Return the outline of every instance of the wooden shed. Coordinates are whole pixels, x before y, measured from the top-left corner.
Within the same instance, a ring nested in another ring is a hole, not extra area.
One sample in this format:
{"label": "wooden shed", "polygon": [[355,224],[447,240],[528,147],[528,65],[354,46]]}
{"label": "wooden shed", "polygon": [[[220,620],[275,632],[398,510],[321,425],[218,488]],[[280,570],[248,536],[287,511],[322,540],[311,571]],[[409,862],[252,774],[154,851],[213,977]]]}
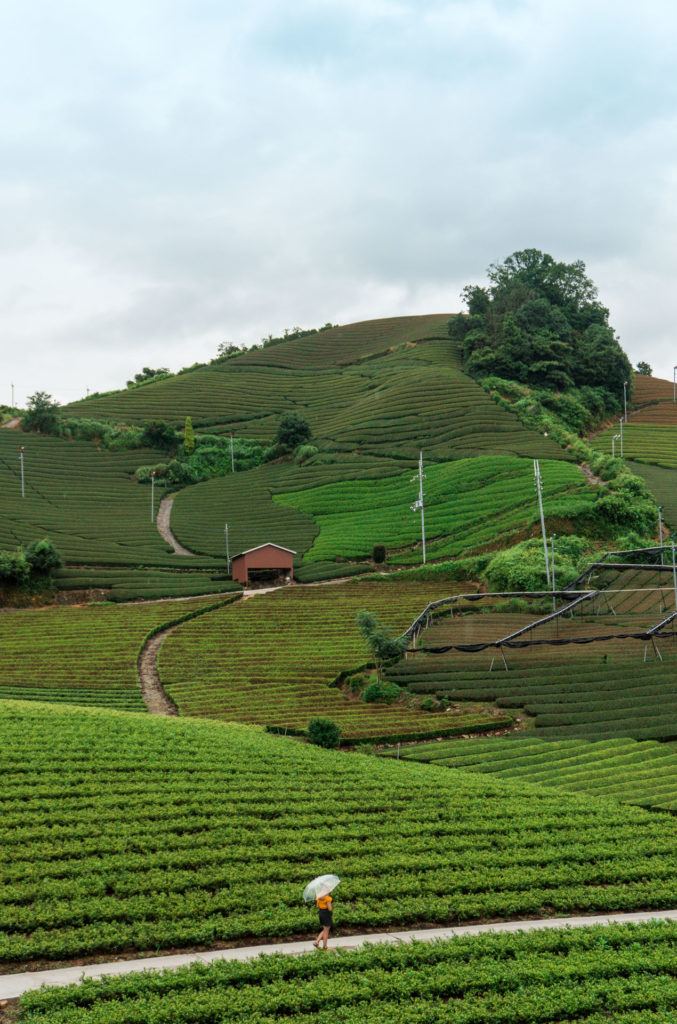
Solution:
{"label": "wooden shed", "polygon": [[274,578],[281,575],[288,576],[293,580],[293,560],[296,552],[292,550],[273,543],[266,543],[240,553],[232,558],[231,573],[233,579],[245,586],[251,581]]}

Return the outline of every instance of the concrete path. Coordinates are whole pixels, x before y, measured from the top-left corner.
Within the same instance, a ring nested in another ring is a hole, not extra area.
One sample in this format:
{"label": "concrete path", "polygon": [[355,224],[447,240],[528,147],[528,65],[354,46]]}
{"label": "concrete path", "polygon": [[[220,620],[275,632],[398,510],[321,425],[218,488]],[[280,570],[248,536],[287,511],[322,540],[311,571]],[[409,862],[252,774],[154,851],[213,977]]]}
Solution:
{"label": "concrete path", "polygon": [[[310,940],[226,949],[96,964],[0,976],[0,1000],[14,999],[43,985],[55,986],[79,983],[83,980],[153,970],[173,969],[195,963],[207,964],[216,961],[248,961],[263,954],[280,953],[290,955],[309,953],[316,955]],[[528,931],[559,928],[646,922],[652,920],[677,920],[677,910],[629,913],[605,915],[498,922],[498,923],[338,937],[330,942],[333,948],[356,949],[366,945],[383,943],[392,944],[414,941],[429,941],[490,933]]]}
{"label": "concrete path", "polygon": [[186,557],[194,557],[195,553],[182,546],[173,533],[171,529],[171,512],[174,500],[174,495],[169,495],[161,499],[156,518],[156,524],[158,531],[162,537],[173,549],[175,554]]}
{"label": "concrete path", "polygon": [[9,420],[1,426],[5,429],[17,429],[19,426],[21,421],[20,417],[16,417]]}

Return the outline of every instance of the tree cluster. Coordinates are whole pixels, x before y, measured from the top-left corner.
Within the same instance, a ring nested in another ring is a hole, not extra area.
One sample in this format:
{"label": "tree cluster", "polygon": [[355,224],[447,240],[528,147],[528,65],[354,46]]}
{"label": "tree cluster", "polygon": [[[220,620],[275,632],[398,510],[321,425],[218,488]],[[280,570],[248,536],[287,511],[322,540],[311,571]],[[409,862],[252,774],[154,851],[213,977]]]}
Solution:
{"label": "tree cluster", "polygon": [[586,386],[603,388],[617,399],[622,398],[624,382],[632,383],[632,368],[609,322],[609,310],[600,303],[596,286],[588,276],[583,262],[563,263],[535,248],[516,252],[502,262],[488,267],[489,286],[469,285],[462,292],[468,311],[449,320],[449,335],[460,344],[467,371],[478,378],[493,375],[556,390]]}
{"label": "tree cluster", "polygon": [[54,571],[62,565],[61,557],[51,542],[47,539],[43,539],[18,548],[14,551],[0,551],[0,586],[21,587],[35,583],[43,583],[48,581]]}

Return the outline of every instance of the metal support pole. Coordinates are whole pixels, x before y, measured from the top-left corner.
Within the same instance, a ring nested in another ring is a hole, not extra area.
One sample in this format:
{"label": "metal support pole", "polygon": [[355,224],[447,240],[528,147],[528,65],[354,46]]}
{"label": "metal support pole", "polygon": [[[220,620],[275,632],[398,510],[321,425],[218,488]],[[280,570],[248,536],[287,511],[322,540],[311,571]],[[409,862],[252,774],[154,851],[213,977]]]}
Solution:
{"label": "metal support pole", "polygon": [[14,383],[11,383],[11,404],[13,410],[15,407],[15,387]]}
{"label": "metal support pole", "polygon": [[555,595],[556,587],[555,552],[555,540],[556,534],[553,534],[551,538],[551,568],[552,586],[553,596],[552,600],[554,613],[556,610],[556,599]]}
{"label": "metal support pole", "polygon": [[151,511],[150,513],[151,523],[155,523],[155,513],[154,498],[155,476],[155,472],[151,472]]}
{"label": "metal support pole", "polygon": [[231,563],[229,551],[229,528],[227,522],[224,529],[225,541],[227,564],[227,574],[230,575],[231,571]]}
{"label": "metal support pole", "polygon": [[660,549],[660,553],[661,565],[665,564],[664,563],[663,556],[663,537],[662,514],[662,507],[658,505],[658,534]]}
{"label": "metal support pole", "polygon": [[624,459],[624,450],[623,427],[623,420],[621,417],[620,424],[620,457]]}
{"label": "metal support pole", "polygon": [[623,384],[624,392],[624,420],[627,425],[628,420],[627,413],[627,390],[628,382],[624,380]]}
{"label": "metal support pole", "polygon": [[412,481],[418,479],[419,487],[418,498],[411,507],[411,511],[420,511],[421,517],[422,555],[422,563],[426,564],[426,546],[425,523],[425,514],[423,484],[424,477],[423,468],[423,454],[420,450],[418,472],[417,476],[413,477]]}
{"label": "metal support pole", "polygon": [[675,559],[675,543],[674,539],[671,540],[672,556],[673,579],[673,583],[675,602],[675,608],[677,611],[677,565]]}
{"label": "metal support pole", "polygon": [[25,477],[24,458],[25,448],[23,445],[19,450],[20,467],[21,489],[21,497],[25,499]]}
{"label": "metal support pole", "polygon": [[233,473],[235,472],[234,459],[233,434],[231,432],[230,437],[230,442],[231,464],[231,470]]}
{"label": "metal support pole", "polygon": [[550,587],[551,576],[549,562],[547,538],[545,524],[542,496],[542,484],[540,470],[539,460],[534,460],[534,470],[538,501],[540,519],[545,561],[546,578],[548,587]]}

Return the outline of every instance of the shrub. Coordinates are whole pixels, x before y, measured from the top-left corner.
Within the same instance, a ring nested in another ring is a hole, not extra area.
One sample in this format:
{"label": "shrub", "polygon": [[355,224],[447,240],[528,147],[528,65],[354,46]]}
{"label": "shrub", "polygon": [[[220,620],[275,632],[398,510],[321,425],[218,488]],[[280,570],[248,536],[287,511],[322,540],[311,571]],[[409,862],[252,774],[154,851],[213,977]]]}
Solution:
{"label": "shrub", "polygon": [[365,689],[362,696],[363,700],[368,703],[374,703],[391,704],[398,700],[403,689],[396,683],[376,680],[369,684]]}
{"label": "shrub", "polygon": [[15,552],[6,552],[0,551],[0,584],[8,584],[14,586],[18,586],[27,582],[30,575],[30,566],[23,551],[19,549]]}
{"label": "shrub", "polygon": [[[484,578],[492,590],[501,591],[544,591],[549,589],[545,568],[545,561],[541,539],[530,539],[500,552],[494,555],[484,571]],[[555,543],[555,558],[556,584],[558,588],[566,586],[574,580],[579,572],[579,564],[588,546],[586,541],[578,537],[571,536],[558,538]]]}
{"label": "shrub", "polygon": [[318,717],[310,720],[307,730],[307,736],[310,743],[328,749],[334,749],[339,747],[341,739],[341,731],[339,726],[330,719]]}
{"label": "shrub", "polygon": [[374,545],[372,553],[372,559],[375,564],[384,564],[386,561],[386,548],[383,544]]}
{"label": "shrub", "polygon": [[191,455],[195,448],[195,436],[191,417],[187,416],[185,420],[183,445],[186,455]]}
{"label": "shrub", "polygon": [[393,638],[380,623],[376,616],[365,610],[361,610],[356,617],[358,627],[361,634],[367,642],[376,663],[379,674],[385,662],[393,661],[400,657],[406,648],[408,641],[401,637]]}
{"label": "shrub", "polygon": [[45,392],[39,391],[28,398],[28,410],[22,419],[22,429],[48,434],[58,434],[60,426],[60,420],[58,410],[58,402],[54,401],[51,396]]}
{"label": "shrub", "polygon": [[275,439],[278,445],[287,451],[291,451],[308,442],[311,436],[311,429],[309,424],[306,420],[295,413],[288,413],[283,416],[280,421]]}
{"label": "shrub", "polygon": [[176,449],[177,443],[177,435],[175,429],[169,424],[163,421],[151,421],[144,426],[141,436],[142,444],[147,447],[156,448],[168,452],[172,452]]}
{"label": "shrub", "polygon": [[60,568],[62,564],[62,560],[60,555],[50,540],[46,538],[41,540],[30,543],[25,549],[25,557],[30,569],[31,573],[40,576],[49,576],[55,569]]}

